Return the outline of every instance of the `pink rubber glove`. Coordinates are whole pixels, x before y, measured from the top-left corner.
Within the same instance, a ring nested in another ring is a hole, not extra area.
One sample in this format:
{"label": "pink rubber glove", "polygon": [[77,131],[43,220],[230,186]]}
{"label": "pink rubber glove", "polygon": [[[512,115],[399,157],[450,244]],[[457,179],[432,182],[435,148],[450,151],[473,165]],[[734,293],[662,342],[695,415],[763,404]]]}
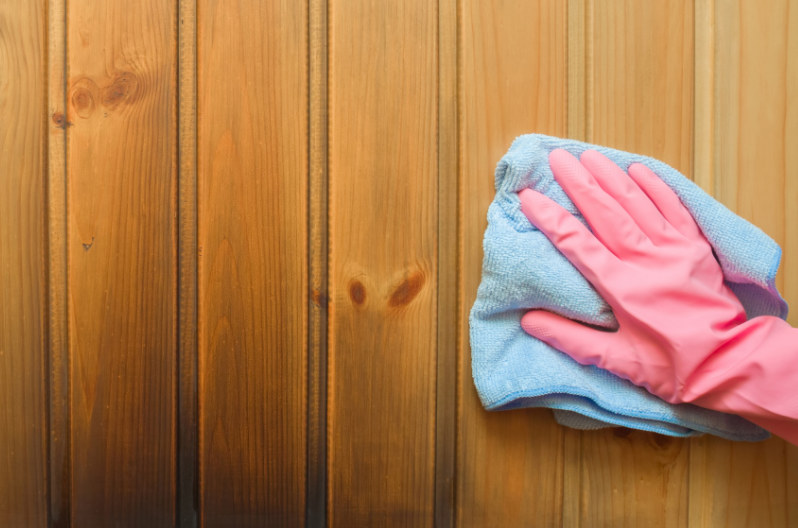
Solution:
{"label": "pink rubber glove", "polygon": [[619,324],[617,331],[602,331],[542,310],[531,310],[521,319],[524,331],[573,357],[578,363],[596,365],[635,383],[671,403],[689,402],[712,409],[741,415],[798,445],[798,331],[777,317],[758,317],[747,321],[742,305],[723,281],[723,274],[710,246],[693,219],[674,192],[643,164],[633,164],[626,173],[599,152],[585,151],[580,161],[564,150],[554,150],[548,159],[555,178],[590,224],[593,233],[568,212],[546,196],[527,188],[519,193],[522,211],[588,280],[611,307]]}

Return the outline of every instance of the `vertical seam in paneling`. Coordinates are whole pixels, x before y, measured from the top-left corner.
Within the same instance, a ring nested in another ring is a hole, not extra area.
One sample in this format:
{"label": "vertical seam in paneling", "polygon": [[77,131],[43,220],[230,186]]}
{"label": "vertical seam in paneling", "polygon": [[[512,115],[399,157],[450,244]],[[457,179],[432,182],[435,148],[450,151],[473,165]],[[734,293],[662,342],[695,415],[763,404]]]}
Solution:
{"label": "vertical seam in paneling", "polygon": [[458,160],[457,45],[458,15],[457,0],[439,0],[437,18],[438,66],[437,71],[438,95],[437,114],[438,224],[437,257],[437,296],[436,315],[437,353],[434,367],[436,384],[435,405],[435,525],[441,528],[452,528],[454,524],[457,412],[457,345],[458,283],[458,195],[459,183]]}
{"label": "vertical seam in paneling", "polygon": [[197,335],[198,315],[197,194],[197,10],[196,0],[178,0],[176,27],[178,39],[177,59],[178,163],[178,245],[177,310],[178,314],[177,343],[178,350],[176,371],[177,377],[176,480],[176,505],[177,527],[188,528],[198,526],[199,499],[198,410],[198,350]]}
{"label": "vertical seam in paneling", "polygon": [[39,378],[43,391],[41,435],[43,450],[43,461],[42,474],[44,486],[45,514],[45,525],[49,527],[52,523],[51,462],[51,420],[50,365],[51,325],[53,321],[50,311],[50,305],[52,286],[50,280],[51,273],[49,260],[50,250],[50,215],[49,208],[50,168],[50,134],[49,119],[51,102],[49,74],[50,70],[51,41],[50,26],[50,2],[45,0],[40,3],[43,7],[40,30],[45,43],[40,52],[40,73],[43,84],[43,93],[40,101],[41,139],[42,143],[40,156],[42,184],[42,194],[41,199],[43,227],[41,249],[46,257],[43,267],[43,276],[45,289],[43,310],[43,334],[40,338],[42,359],[40,366]]}
{"label": "vertical seam in paneling", "polygon": [[[714,180],[714,77],[715,49],[714,0],[694,1],[693,32],[693,62],[694,75],[693,104],[693,136],[692,179],[708,193],[715,195]],[[688,527],[692,524],[691,500],[696,449],[706,449],[692,438],[688,444],[686,518]]]}
{"label": "vertical seam in paneling", "polygon": [[[47,43],[46,67],[48,92],[45,115],[47,183],[47,240],[48,262],[47,266],[48,302],[47,353],[46,357],[47,381],[47,460],[48,482],[47,488],[48,524],[55,528],[65,528],[71,525],[71,470],[70,455],[71,445],[68,308],[67,199],[67,176],[66,165],[67,129],[71,125],[66,105],[67,83],[66,0],[49,0],[46,5]],[[53,124],[61,131],[56,133],[49,132]],[[52,113],[52,124],[48,118]]]}
{"label": "vertical seam in paneling", "polygon": [[[567,78],[566,125],[569,138],[584,141],[592,141],[593,103],[592,97],[593,83],[593,0],[569,0],[566,7],[567,29],[567,51],[566,55],[567,69]],[[582,517],[582,488],[583,484],[582,461],[582,432],[575,430],[564,431],[561,448],[563,456],[562,463],[563,478],[561,504],[561,525],[566,526],[580,526]],[[577,490],[575,497],[568,491],[574,488]]]}
{"label": "vertical seam in paneling", "polygon": [[714,0],[703,0],[694,3],[694,95],[693,128],[694,138],[692,175],[695,182],[710,194],[715,194],[713,169],[714,149],[714,48]]}
{"label": "vertical seam in paneling", "polygon": [[63,349],[65,358],[64,365],[64,373],[66,397],[65,402],[65,459],[63,471],[66,475],[65,506],[66,519],[63,526],[72,527],[74,492],[73,488],[74,478],[74,473],[72,465],[72,441],[73,437],[72,420],[73,399],[72,390],[72,355],[70,317],[70,279],[69,215],[70,211],[69,190],[69,144],[70,140],[69,125],[68,96],[70,80],[69,41],[69,25],[68,0],[58,0],[63,2],[63,29],[64,33],[63,44],[63,69],[64,83],[63,94],[65,123],[63,159],[64,166],[62,178],[64,230],[63,228],[64,284],[64,336],[65,340]]}
{"label": "vertical seam in paneling", "polygon": [[[454,217],[456,221],[455,262],[456,291],[455,312],[459,317],[462,312],[463,302],[465,245],[464,240],[464,217],[463,204],[464,196],[462,168],[463,164],[464,138],[462,130],[464,101],[463,56],[464,29],[463,24],[464,11],[463,0],[455,0],[455,102],[455,128],[454,132],[455,152],[454,158],[455,162],[456,184]],[[458,494],[458,466],[460,459],[460,421],[463,414],[463,404],[461,396],[462,382],[460,374],[465,346],[462,339],[460,324],[455,324],[454,393],[454,470],[452,488],[452,506],[451,525],[459,527]]]}
{"label": "vertical seam in paneling", "polygon": [[324,97],[325,111],[325,120],[323,124],[325,131],[325,173],[326,177],[325,204],[326,209],[324,218],[326,222],[325,239],[327,243],[325,255],[325,275],[328,280],[325,291],[326,299],[327,316],[324,327],[325,335],[325,352],[326,368],[323,379],[324,387],[323,398],[324,428],[322,432],[325,442],[324,479],[324,526],[333,526],[333,487],[331,483],[331,469],[333,462],[333,426],[330,418],[332,411],[334,394],[331,389],[334,375],[334,362],[331,357],[331,346],[334,347],[334,340],[330,341],[333,325],[331,313],[334,309],[331,278],[333,249],[332,216],[333,169],[332,158],[332,147],[334,139],[332,135],[333,118],[332,95],[333,86],[332,55],[333,23],[333,0],[324,0],[325,16],[325,41],[324,56],[326,68],[324,73],[325,89]]}
{"label": "vertical seam in paneling", "polygon": [[328,41],[328,0],[308,0],[307,50],[308,100],[308,201],[307,236],[308,268],[307,405],[306,504],[305,521],[307,527],[322,527],[326,525],[327,477],[327,388],[328,260],[328,100]]}

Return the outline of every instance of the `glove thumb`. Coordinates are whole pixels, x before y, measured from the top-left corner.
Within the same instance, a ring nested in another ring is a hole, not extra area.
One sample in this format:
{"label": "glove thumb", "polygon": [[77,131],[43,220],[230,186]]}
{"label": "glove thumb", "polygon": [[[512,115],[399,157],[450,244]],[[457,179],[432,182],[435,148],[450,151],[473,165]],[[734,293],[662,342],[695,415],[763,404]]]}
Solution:
{"label": "glove thumb", "polygon": [[605,331],[596,329],[554,313],[542,310],[531,310],[522,317],[521,326],[530,335],[565,353],[581,364],[603,366],[608,358],[607,355],[614,349],[613,344],[617,336],[617,332]]}

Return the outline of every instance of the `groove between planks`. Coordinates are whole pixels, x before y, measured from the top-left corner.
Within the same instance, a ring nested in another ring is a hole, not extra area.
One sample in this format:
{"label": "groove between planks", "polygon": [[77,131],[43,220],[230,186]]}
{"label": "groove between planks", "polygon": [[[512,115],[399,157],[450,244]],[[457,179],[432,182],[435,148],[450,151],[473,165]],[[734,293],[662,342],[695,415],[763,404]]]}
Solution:
{"label": "groove between planks", "polygon": [[176,523],[179,528],[191,528],[198,525],[199,502],[198,413],[198,353],[197,330],[198,321],[197,194],[197,11],[196,0],[179,0],[177,23],[178,47],[178,198],[178,332],[177,405],[176,476]]}
{"label": "groove between planks", "polygon": [[327,356],[329,287],[328,280],[328,113],[327,105],[328,91],[328,31],[327,0],[309,0],[308,59],[309,85],[308,112],[308,246],[308,339],[307,452],[306,527],[321,528],[327,525],[327,393],[328,387]]}

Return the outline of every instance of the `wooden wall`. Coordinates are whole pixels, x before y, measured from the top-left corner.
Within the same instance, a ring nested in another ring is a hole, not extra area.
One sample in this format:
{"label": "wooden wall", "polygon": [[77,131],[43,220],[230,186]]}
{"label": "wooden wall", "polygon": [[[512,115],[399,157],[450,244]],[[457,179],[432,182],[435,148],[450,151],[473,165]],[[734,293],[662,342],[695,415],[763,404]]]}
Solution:
{"label": "wooden wall", "polygon": [[711,0],[534,0],[450,0],[255,2],[240,0],[0,0],[0,525],[13,527],[264,526],[630,526],[798,526],[798,449],[776,438],[753,445],[708,438],[681,440],[622,428],[582,433],[558,426],[547,409],[486,413],[472,386],[467,319],[479,282],[487,207],[493,196],[493,167],[517,134],[537,132],[583,139],[664,159],[774,237],[785,250],[778,284],[789,302],[798,303],[798,10],[795,1]]}

